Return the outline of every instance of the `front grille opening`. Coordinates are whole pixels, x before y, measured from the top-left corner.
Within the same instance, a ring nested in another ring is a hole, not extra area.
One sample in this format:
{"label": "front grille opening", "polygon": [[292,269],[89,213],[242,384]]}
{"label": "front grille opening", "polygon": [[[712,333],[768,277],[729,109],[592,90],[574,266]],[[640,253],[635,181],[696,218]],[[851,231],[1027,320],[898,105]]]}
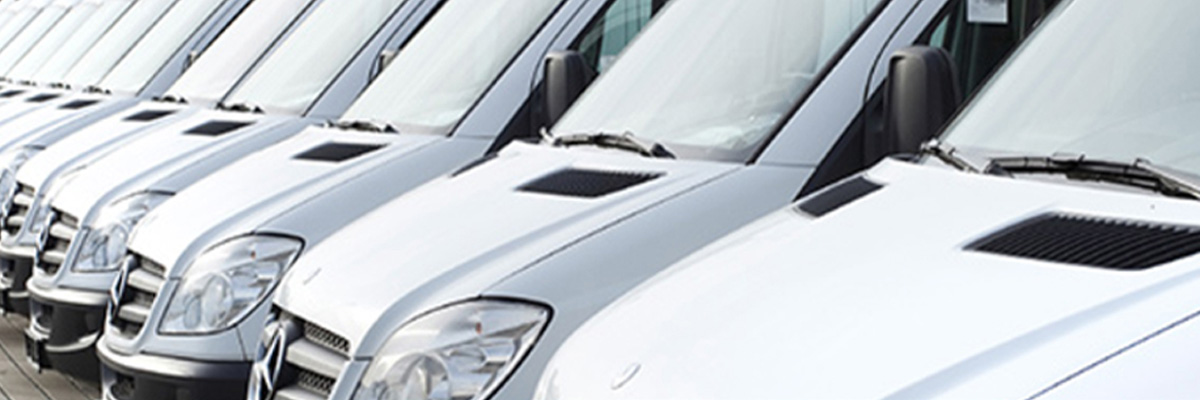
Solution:
{"label": "front grille opening", "polygon": [[78,229],[78,219],[55,209],[50,225],[50,231],[43,246],[39,251],[39,256],[35,267],[49,275],[56,274],[60,269],[65,259],[71,244]]}
{"label": "front grille opening", "polygon": [[339,335],[320,327],[315,324],[304,322],[303,325],[304,338],[329,349],[336,351],[345,355],[349,355],[349,341]]}
{"label": "front grille opening", "polygon": [[967,246],[968,250],[1059,263],[1127,271],[1145,270],[1193,255],[1200,251],[1200,227],[1118,219],[1062,213],[1050,213],[1031,218],[987,236]]}
{"label": "front grille opening", "polygon": [[302,368],[298,368],[298,372],[296,385],[303,389],[314,393],[322,397],[327,397],[332,393],[332,389],[336,381],[335,378],[325,376]]}
{"label": "front grille opening", "polygon": [[135,391],[135,384],[132,377],[119,373],[115,373],[116,377],[116,381],[111,388],[111,394],[119,400],[128,400],[133,399]]}
{"label": "front grille opening", "polygon": [[[165,281],[165,268],[154,262],[135,254],[129,254],[133,259],[125,280],[122,282],[121,295],[117,304],[114,304],[111,312],[110,323],[119,335],[126,338],[136,337],[144,327],[144,321],[129,318],[122,313],[122,309],[149,309],[153,304],[161,287],[161,281]],[[159,288],[142,288],[130,283],[128,276],[138,271],[149,274],[150,278],[160,281]]]}
{"label": "front grille opening", "polygon": [[585,198],[596,198],[621,191],[661,177],[662,173],[609,171],[574,169],[567,169],[552,173],[520,186],[517,190],[526,192]]}
{"label": "front grille opening", "polygon": [[22,183],[17,190],[17,194],[12,198],[12,202],[9,206],[8,214],[5,218],[3,230],[9,236],[15,236],[24,224],[25,220],[34,200],[35,192],[33,188]]}

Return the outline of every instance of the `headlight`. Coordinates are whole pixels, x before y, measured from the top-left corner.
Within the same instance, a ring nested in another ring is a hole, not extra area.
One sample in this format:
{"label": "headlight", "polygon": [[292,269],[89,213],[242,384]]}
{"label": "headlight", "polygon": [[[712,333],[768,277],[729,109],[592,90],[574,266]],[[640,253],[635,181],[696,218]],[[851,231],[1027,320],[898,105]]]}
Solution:
{"label": "headlight", "polygon": [[186,271],[167,308],[167,312],[160,327],[160,332],[167,334],[205,334],[227,329],[239,322],[257,306],[272,289],[284,270],[294,261],[302,247],[302,243],[295,239],[271,236],[247,236],[226,242],[208,250],[198,257]]}
{"label": "headlight", "polygon": [[548,320],[550,311],[540,306],[505,301],[485,300],[464,303],[444,308],[419,318],[398,330],[387,342],[368,368],[354,396],[354,400],[397,399],[483,399],[491,394],[531,348]]}
{"label": "headlight", "polygon": [[81,242],[82,246],[72,269],[78,272],[104,272],[116,270],[120,265],[126,251],[126,245],[129,235],[133,228],[145,215],[164,201],[170,198],[169,194],[158,192],[144,192],[125,197],[106,206],[91,225],[95,227],[86,231]]}

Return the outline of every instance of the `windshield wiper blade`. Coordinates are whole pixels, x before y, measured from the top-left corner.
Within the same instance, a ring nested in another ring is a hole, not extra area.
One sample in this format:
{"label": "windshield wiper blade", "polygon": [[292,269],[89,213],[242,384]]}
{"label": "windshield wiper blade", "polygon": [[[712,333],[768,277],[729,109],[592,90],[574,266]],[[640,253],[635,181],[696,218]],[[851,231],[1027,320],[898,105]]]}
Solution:
{"label": "windshield wiper blade", "polygon": [[973,157],[968,155],[948,144],[935,139],[923,143],[919,154],[926,155],[930,155],[937,158],[943,162],[960,170],[972,173],[984,173],[990,161],[988,160],[978,160]]}
{"label": "windshield wiper blade", "polygon": [[398,133],[399,131],[393,124],[384,121],[365,119],[359,120],[351,120],[333,121],[330,125],[336,128],[347,130],[353,130],[384,133]]}
{"label": "windshield wiper blade", "polygon": [[1069,155],[1062,154],[1046,157],[1006,157],[993,159],[985,170],[987,173],[1010,176],[1015,173],[1039,173],[1064,174],[1070,179],[1102,181],[1141,188],[1172,196],[1200,199],[1200,178],[1190,173],[1155,165],[1151,161],[1140,158],[1132,162],[1125,162],[1088,158],[1083,155]]}
{"label": "windshield wiper blade", "polygon": [[247,102],[238,102],[234,103],[222,103],[218,105],[218,109],[240,112],[260,114],[264,114],[265,110],[260,106]]}
{"label": "windshield wiper blade", "polygon": [[551,137],[550,142],[554,146],[570,147],[580,145],[591,145],[599,147],[617,149],[634,152],[647,157],[675,159],[675,154],[659,143],[637,138],[631,131],[618,134],[605,132],[572,134]]}

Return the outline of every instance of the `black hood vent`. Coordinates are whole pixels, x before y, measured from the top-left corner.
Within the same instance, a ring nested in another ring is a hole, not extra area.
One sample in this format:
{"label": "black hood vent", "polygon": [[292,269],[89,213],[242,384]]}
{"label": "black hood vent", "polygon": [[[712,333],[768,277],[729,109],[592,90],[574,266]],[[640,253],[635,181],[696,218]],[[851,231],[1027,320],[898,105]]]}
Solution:
{"label": "black hood vent", "polygon": [[253,122],[229,121],[210,121],[186,130],[183,134],[217,137],[253,124]]}
{"label": "black hood vent", "polygon": [[99,103],[99,100],[74,100],[63,105],[59,107],[60,109],[71,110],[77,110],[89,107],[98,103]]}
{"label": "black hood vent", "polygon": [[176,112],[172,110],[145,110],[129,116],[124,119],[126,121],[143,122],[147,122],[159,119],[172,114]]}
{"label": "black hood vent", "polygon": [[48,93],[46,94],[41,94],[30,97],[25,101],[31,103],[40,103],[59,98],[62,95],[53,93]]}
{"label": "black hood vent", "polygon": [[15,90],[10,90],[0,93],[0,98],[9,98],[17,96],[22,94],[26,92],[23,90],[19,90],[13,89]]}
{"label": "black hood vent", "polygon": [[352,159],[372,152],[384,147],[384,145],[374,144],[327,143],[310,149],[294,157],[295,159],[300,160],[320,161],[338,163]]}
{"label": "black hood vent", "polygon": [[834,185],[802,201],[797,208],[801,211],[815,217],[821,217],[840,208],[845,205],[870,194],[882,188],[882,186],[861,177],[857,177]]}
{"label": "black hood vent", "polygon": [[1114,219],[1059,213],[1052,213],[1031,218],[983,238],[966,247],[970,250],[1053,262],[1119,270],[1144,270],[1200,252],[1200,227]]}
{"label": "black hood vent", "polygon": [[572,169],[565,169],[547,175],[525,184],[518,188],[519,191],[585,198],[595,198],[611,194],[659,178],[661,173],[607,171]]}

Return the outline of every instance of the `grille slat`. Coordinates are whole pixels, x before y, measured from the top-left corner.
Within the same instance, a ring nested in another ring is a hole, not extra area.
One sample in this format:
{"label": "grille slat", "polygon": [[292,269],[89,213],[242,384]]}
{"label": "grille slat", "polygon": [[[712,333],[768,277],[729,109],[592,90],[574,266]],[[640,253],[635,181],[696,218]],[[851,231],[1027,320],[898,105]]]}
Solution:
{"label": "grille slat", "polygon": [[46,242],[40,250],[39,256],[35,267],[46,274],[52,275],[57,273],[65,261],[71,244],[79,230],[78,219],[55,209],[52,215],[52,219]]}
{"label": "grille slat", "polygon": [[13,197],[8,209],[8,213],[4,221],[3,232],[8,236],[15,236],[24,224],[26,217],[33,202],[35,193],[34,189],[26,185],[20,184],[16,193]]}
{"label": "grille slat", "polygon": [[127,338],[135,336],[141,331],[152,306],[165,280],[165,268],[159,264],[135,254],[130,254],[129,270],[121,288],[121,296],[118,304],[114,305],[116,312],[109,321],[119,334]]}
{"label": "grille slat", "polygon": [[1144,270],[1195,254],[1200,251],[1200,227],[1145,222],[1061,213],[1050,213],[1031,218],[987,236],[967,246],[968,250],[1061,263],[1119,270]]}

